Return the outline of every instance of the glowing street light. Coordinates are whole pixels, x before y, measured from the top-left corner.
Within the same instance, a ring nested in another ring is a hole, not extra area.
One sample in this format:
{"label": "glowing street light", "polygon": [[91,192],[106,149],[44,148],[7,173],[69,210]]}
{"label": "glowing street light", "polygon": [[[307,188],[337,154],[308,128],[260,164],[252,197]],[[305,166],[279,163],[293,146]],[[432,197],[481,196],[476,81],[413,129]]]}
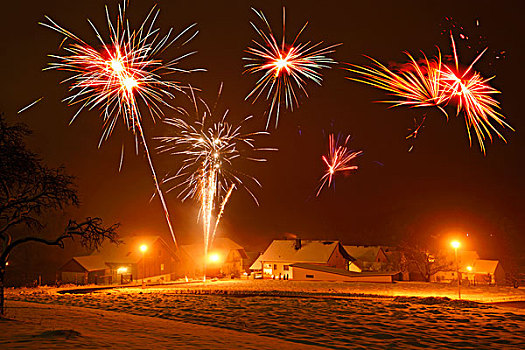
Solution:
{"label": "glowing street light", "polygon": [[220,257],[219,254],[215,253],[214,253],[208,256],[209,261],[213,263],[216,263],[220,261]]}
{"label": "glowing street light", "polygon": [[145,253],[148,249],[148,246],[144,244],[139,247],[141,248],[139,248],[142,253],[143,268],[142,283],[142,287],[144,288],[145,270]]}
{"label": "glowing street light", "polygon": [[117,270],[117,274],[124,274],[128,272],[128,267],[119,267]]}
{"label": "glowing street light", "polygon": [[460,281],[460,277],[458,261],[458,256],[457,251],[461,244],[459,241],[455,240],[451,242],[451,246],[454,248],[455,254],[456,271],[458,282],[458,299],[461,299]]}

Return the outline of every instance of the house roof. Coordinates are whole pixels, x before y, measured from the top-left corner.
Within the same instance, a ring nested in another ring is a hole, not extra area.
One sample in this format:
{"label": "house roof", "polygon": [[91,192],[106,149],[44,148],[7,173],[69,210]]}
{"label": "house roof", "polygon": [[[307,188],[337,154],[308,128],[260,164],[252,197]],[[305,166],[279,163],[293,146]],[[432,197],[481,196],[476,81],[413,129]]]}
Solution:
{"label": "house roof", "polygon": [[75,257],[71,259],[75,261],[80,265],[87,271],[89,272],[94,271],[105,270],[107,267],[103,259],[99,256],[89,255],[90,256],[85,256]]}
{"label": "house roof", "polygon": [[168,250],[171,250],[160,236],[129,236],[122,238],[122,243],[118,245],[108,242],[103,245],[99,251],[94,251],[91,255],[75,257],[73,259],[88,271],[94,271],[106,269],[107,267],[106,263],[111,264],[129,264],[138,263],[142,258],[142,253],[140,250],[140,246],[144,244],[151,247],[159,240],[161,240]]}
{"label": "house roof", "polygon": [[260,252],[246,252],[248,262],[246,263],[251,266],[257,259],[261,254]]}
{"label": "house roof", "polygon": [[303,263],[295,263],[290,265],[291,267],[295,268],[299,268],[322,272],[335,274],[352,277],[361,276],[391,276],[396,274],[396,272],[357,272],[349,271],[332,267]]}
{"label": "house roof", "polygon": [[143,254],[140,250],[140,246],[145,244],[149,247],[153,246],[158,240],[161,240],[167,249],[171,250],[160,236],[148,235],[149,236],[144,235],[140,236],[128,236],[122,238],[122,243],[118,245],[108,243],[103,245],[101,249],[92,253],[92,256],[100,256],[104,262],[111,263],[138,263],[142,258]]}
{"label": "house roof", "polygon": [[[328,262],[335,249],[342,246],[339,241],[302,240],[300,248],[296,250],[296,240],[274,240],[262,255],[261,254],[249,269],[261,269],[261,261],[276,262],[309,263],[319,263],[323,264]],[[355,258],[351,257],[344,249],[340,249],[342,255],[349,260],[353,261]]]}
{"label": "house roof", "polygon": [[479,259],[474,262],[472,272],[476,273],[483,274],[495,273],[497,267],[500,261],[496,260],[483,260]]}
{"label": "house roof", "polygon": [[[243,247],[232,240],[228,238],[224,237],[216,237],[211,246],[208,250],[211,253],[216,253],[222,256],[225,260],[231,250],[235,250],[244,251]],[[180,245],[181,250],[187,254],[194,262],[200,262],[204,260],[204,248],[202,243],[198,243],[200,244]]]}
{"label": "house roof", "polygon": [[379,253],[382,248],[379,246],[349,246],[345,245],[344,248],[350,255],[357,259],[361,261],[370,262],[375,262]]}

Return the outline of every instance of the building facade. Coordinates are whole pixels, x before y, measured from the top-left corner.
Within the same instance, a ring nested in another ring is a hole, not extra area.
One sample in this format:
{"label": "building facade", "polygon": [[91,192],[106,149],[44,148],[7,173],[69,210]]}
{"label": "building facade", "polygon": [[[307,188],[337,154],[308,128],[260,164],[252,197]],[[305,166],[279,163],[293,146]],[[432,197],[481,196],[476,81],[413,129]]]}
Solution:
{"label": "building facade", "polygon": [[59,268],[57,274],[58,280],[62,283],[87,284],[101,284],[105,285],[130,283],[135,281],[154,282],[170,281],[180,277],[180,260],[174,249],[167,244],[160,236],[129,236],[123,238],[119,245],[108,243],[104,244],[99,251],[87,256],[74,257]]}
{"label": "building facade", "polygon": [[296,240],[274,240],[261,256],[260,255],[250,268],[256,276],[264,279],[268,278],[279,279],[294,279],[292,264],[302,263],[325,266],[348,271],[355,259],[347,253],[339,241],[322,241],[294,239]]}

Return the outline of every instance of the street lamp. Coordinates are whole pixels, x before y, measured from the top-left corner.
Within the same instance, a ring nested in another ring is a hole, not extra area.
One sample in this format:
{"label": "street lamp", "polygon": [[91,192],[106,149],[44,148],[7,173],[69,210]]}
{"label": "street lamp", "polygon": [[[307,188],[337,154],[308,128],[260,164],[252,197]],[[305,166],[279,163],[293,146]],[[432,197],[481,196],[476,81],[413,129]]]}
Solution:
{"label": "street lamp", "polygon": [[145,269],[145,252],[147,251],[148,247],[148,246],[144,244],[140,246],[140,251],[142,252],[143,268],[142,283],[142,287],[144,287]]}
{"label": "street lamp", "polygon": [[456,271],[457,275],[458,283],[457,281],[458,289],[458,299],[461,299],[460,280],[459,270],[458,257],[457,251],[461,244],[459,241],[455,240],[451,242],[451,246],[454,248],[455,254]]}

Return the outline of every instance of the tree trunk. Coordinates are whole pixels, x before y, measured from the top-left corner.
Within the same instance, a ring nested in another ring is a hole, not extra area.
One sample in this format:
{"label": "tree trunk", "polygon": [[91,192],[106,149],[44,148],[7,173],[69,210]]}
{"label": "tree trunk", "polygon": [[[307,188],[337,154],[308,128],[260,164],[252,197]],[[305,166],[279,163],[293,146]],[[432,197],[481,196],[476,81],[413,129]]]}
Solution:
{"label": "tree trunk", "polygon": [[5,308],[4,303],[5,305],[4,292],[4,282],[5,270],[0,267],[0,317],[5,316]]}

